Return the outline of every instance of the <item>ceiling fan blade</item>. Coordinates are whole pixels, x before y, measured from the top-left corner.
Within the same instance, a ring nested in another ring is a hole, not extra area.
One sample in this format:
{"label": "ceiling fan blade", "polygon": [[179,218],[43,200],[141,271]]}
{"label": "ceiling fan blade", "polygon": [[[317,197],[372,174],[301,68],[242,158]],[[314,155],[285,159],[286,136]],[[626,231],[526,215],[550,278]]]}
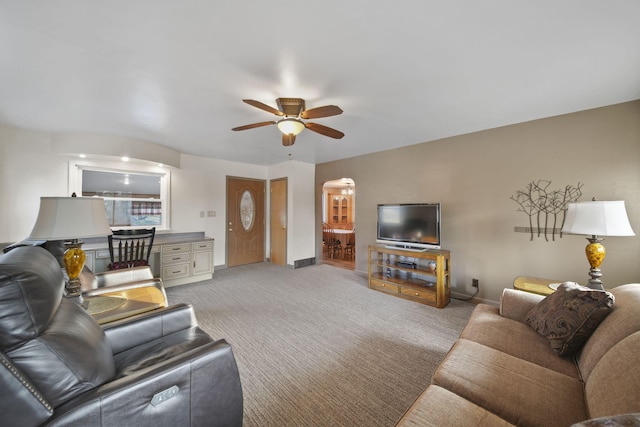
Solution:
{"label": "ceiling fan blade", "polygon": [[320,124],[314,123],[305,123],[305,127],[313,131],[332,138],[339,139],[344,138],[344,133],[326,126]]}
{"label": "ceiling fan blade", "polygon": [[284,114],[283,112],[261,102],[249,99],[243,99],[243,102],[255,107],[279,116],[283,116]]}
{"label": "ceiling fan blade", "polygon": [[293,134],[283,134],[282,143],[283,146],[292,146],[295,142],[296,136]]}
{"label": "ceiling fan blade", "polygon": [[325,106],[319,107],[303,111],[300,116],[304,119],[311,119],[327,117],[342,114],[343,110],[337,106],[333,105],[329,105]]}
{"label": "ceiling fan blade", "polygon": [[232,130],[235,131],[239,131],[244,130],[251,129],[264,126],[276,124],[276,122],[274,121],[264,121],[266,122],[262,122],[250,124],[233,128]]}

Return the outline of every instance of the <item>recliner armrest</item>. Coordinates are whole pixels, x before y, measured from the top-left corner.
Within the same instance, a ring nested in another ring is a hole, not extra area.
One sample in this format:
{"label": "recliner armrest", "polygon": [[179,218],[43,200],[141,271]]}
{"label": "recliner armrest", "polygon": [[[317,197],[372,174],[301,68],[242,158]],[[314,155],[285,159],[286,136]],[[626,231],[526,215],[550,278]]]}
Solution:
{"label": "recliner armrest", "polygon": [[162,337],[178,331],[191,328],[197,326],[197,322],[195,314],[191,305],[185,304],[177,304],[166,308],[162,308],[103,325],[106,336],[111,346],[113,353],[116,354],[139,345]]}
{"label": "recliner armrest", "polygon": [[85,427],[97,427],[107,425],[134,425],[139,427],[167,425],[218,426],[242,426],[243,408],[242,389],[238,370],[232,350],[225,340],[218,340],[118,379],[89,391],[57,408],[48,426],[81,425]]}
{"label": "recliner armrest", "polygon": [[504,317],[519,321],[525,323],[528,312],[539,302],[544,298],[544,296],[514,289],[505,288],[502,294],[500,304],[500,314]]}

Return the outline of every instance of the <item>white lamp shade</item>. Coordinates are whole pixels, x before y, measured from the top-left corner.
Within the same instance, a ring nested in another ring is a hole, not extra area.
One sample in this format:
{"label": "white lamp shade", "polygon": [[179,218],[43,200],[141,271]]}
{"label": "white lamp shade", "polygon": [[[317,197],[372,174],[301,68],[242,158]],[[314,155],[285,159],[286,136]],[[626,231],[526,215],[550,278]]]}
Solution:
{"label": "white lamp shade", "polygon": [[305,129],[304,123],[296,119],[290,118],[286,118],[278,121],[277,125],[279,129],[283,134],[288,135],[290,134],[297,135]]}
{"label": "white lamp shade", "polygon": [[624,201],[588,201],[582,202],[570,203],[566,212],[564,225],[562,229],[562,233],[603,236],[633,236],[635,235],[630,225],[626,210]]}
{"label": "white lamp shade", "polygon": [[85,197],[41,197],[40,207],[37,219],[29,238],[36,240],[63,240],[98,237],[103,237],[112,234],[107,218],[103,198]]}

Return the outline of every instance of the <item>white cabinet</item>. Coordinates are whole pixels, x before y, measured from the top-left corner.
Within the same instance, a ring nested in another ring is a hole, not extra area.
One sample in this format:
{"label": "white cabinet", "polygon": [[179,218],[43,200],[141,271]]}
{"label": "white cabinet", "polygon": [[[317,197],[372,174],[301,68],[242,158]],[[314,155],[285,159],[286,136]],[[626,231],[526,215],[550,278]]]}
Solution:
{"label": "white cabinet", "polygon": [[188,243],[164,244],[161,247],[160,259],[161,263],[160,273],[165,287],[174,286],[209,279],[213,277],[213,240]]}
{"label": "white cabinet", "polygon": [[[189,233],[182,233],[176,237],[169,233],[165,235],[158,235],[153,245],[149,262],[153,275],[162,279],[164,286],[173,286],[210,279],[214,276],[214,239],[205,237],[203,232],[194,237]],[[105,241],[85,245],[86,260],[85,265],[95,273],[107,271],[110,260],[110,254]]]}
{"label": "white cabinet", "polygon": [[195,276],[203,274],[213,274],[213,241],[208,241],[206,242],[200,242],[192,243],[192,255],[193,267],[192,274]]}

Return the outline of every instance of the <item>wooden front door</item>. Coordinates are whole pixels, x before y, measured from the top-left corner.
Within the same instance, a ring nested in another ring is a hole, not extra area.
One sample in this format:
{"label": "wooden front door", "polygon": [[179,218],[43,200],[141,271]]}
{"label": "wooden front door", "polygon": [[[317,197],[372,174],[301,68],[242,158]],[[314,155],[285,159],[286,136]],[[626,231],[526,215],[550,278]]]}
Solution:
{"label": "wooden front door", "polygon": [[270,253],[271,262],[278,265],[285,266],[287,259],[287,226],[288,222],[287,211],[287,178],[272,180],[270,184]]}
{"label": "wooden front door", "polygon": [[264,261],[265,247],[265,213],[264,209],[265,187],[265,181],[259,180],[227,177],[227,265],[230,267]]}

